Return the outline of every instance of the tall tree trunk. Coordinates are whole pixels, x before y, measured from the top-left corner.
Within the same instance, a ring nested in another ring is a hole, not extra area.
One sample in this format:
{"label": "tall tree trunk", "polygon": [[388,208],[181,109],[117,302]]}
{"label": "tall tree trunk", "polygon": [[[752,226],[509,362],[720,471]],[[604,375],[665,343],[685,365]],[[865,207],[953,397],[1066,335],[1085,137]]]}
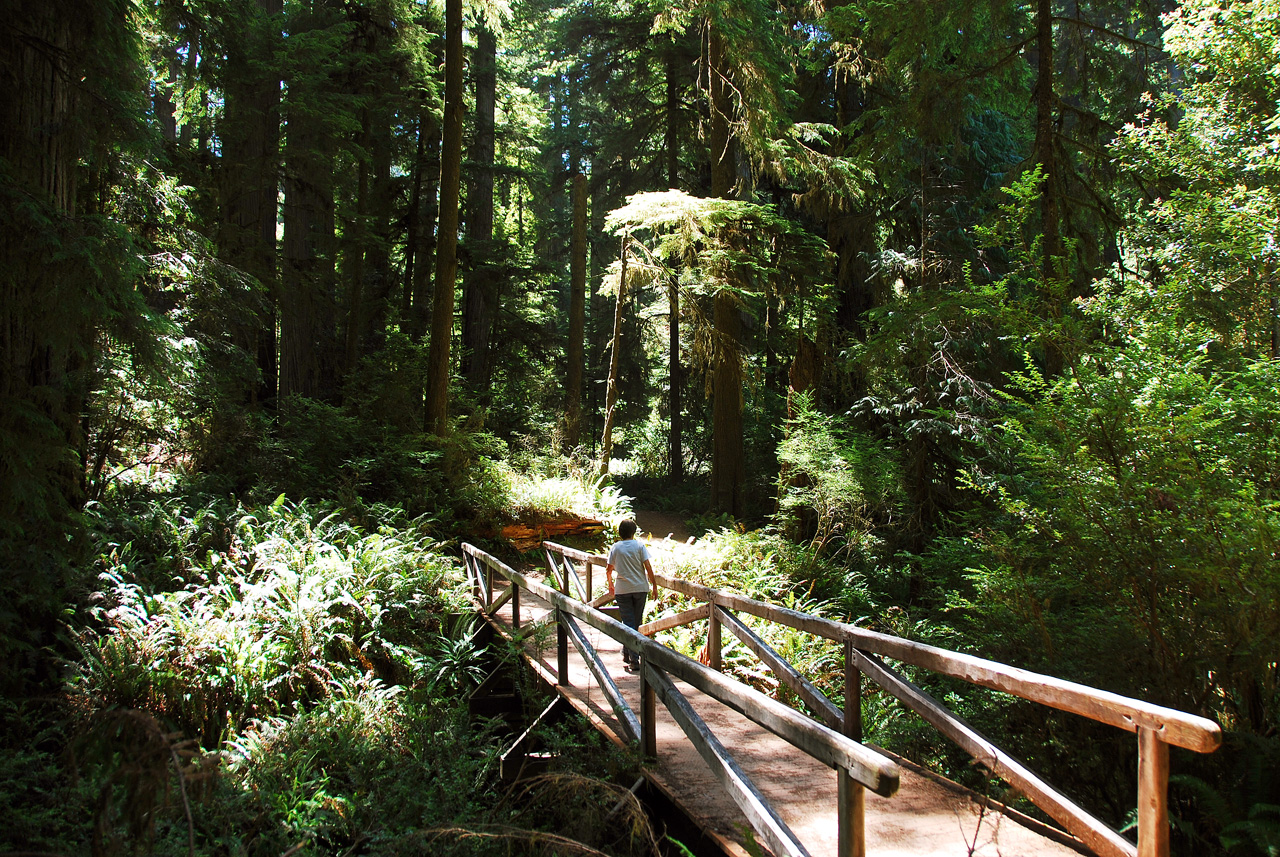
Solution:
{"label": "tall tree trunk", "polygon": [[482,23],[476,29],[477,44],[473,61],[475,88],[474,133],[471,160],[474,170],[468,197],[469,210],[467,228],[468,243],[471,251],[472,268],[466,279],[462,340],[462,372],[471,391],[483,395],[490,383],[492,362],[490,351],[490,342],[494,318],[497,308],[498,279],[493,260],[495,127],[496,93],[496,35]]}
{"label": "tall tree trunk", "polygon": [[424,428],[440,437],[447,433],[450,372],[450,348],[454,317],[454,296],[457,266],[457,242],[463,120],[462,0],[445,0],[445,93],[443,133],[441,154],[440,209],[436,256],[434,294],[427,374]]}
{"label": "tall tree trunk", "polygon": [[[346,373],[352,372],[358,359],[360,342],[364,327],[363,323],[365,286],[365,258],[368,245],[367,212],[369,188],[368,161],[362,156],[356,161],[357,179],[356,209],[353,221],[344,229],[348,291],[346,331],[343,365]],[[369,114],[367,110],[362,110],[361,147],[367,152],[370,137]]]}
{"label": "tall tree trunk", "polygon": [[[305,102],[316,95],[300,82],[289,88],[284,183],[284,227],[280,281],[280,396],[295,394],[313,398],[332,395],[336,386],[335,348],[333,175],[335,142],[332,127]],[[317,0],[311,12],[300,21],[302,30],[325,28],[332,16],[334,0]]]}
{"label": "tall tree trunk", "polygon": [[[743,375],[740,348],[740,316],[737,301],[727,289],[721,289],[713,299],[713,318],[715,341],[715,359],[713,373],[713,439],[711,493],[712,510],[736,516],[742,516],[745,479],[745,470],[742,413],[743,405]],[[724,40],[713,28],[710,33],[708,49],[711,99],[710,132],[708,136],[712,157],[711,196],[721,198],[730,197],[735,177],[735,165],[729,119],[733,108]]]}
{"label": "tall tree trunk", "polygon": [[578,446],[581,438],[582,410],[582,392],[585,351],[585,319],[587,267],[587,178],[579,172],[572,178],[573,226],[570,260],[571,281],[568,330],[566,378],[564,450],[569,453]]}
{"label": "tall tree trunk", "polygon": [[366,307],[360,345],[362,354],[369,354],[378,349],[385,340],[385,328],[394,286],[391,266],[392,221],[395,190],[392,177],[392,112],[384,105],[379,105],[372,113],[372,123],[370,139],[370,158],[371,168],[365,255],[366,267]]}
{"label": "tall tree trunk", "polygon": [[93,332],[72,321],[83,306],[62,306],[56,296],[89,292],[92,282],[59,284],[48,254],[77,213],[77,170],[82,144],[75,118],[79,101],[77,52],[84,49],[87,34],[75,4],[24,4],[0,29],[0,122],[0,156],[8,166],[0,233],[0,427],[6,454],[0,458],[0,527],[12,524],[11,516],[26,525],[36,522],[28,515],[58,517],[57,503],[78,507],[84,494],[77,468],[68,465],[65,450],[80,450],[79,395],[71,377],[79,349],[88,349]]}
{"label": "tall tree trunk", "polygon": [[441,136],[433,114],[425,108],[421,111],[420,130],[421,153],[415,165],[415,186],[420,187],[419,202],[413,206],[416,218],[412,272],[407,269],[405,287],[409,294],[405,296],[405,329],[415,341],[420,340],[426,331],[431,277],[434,271],[438,210],[438,185],[440,173],[440,158]]}
{"label": "tall tree trunk", "polygon": [[[673,270],[668,283],[669,317],[669,424],[668,443],[669,477],[673,483],[680,483],[684,477],[682,437],[682,398],[683,370],[680,359],[680,311],[679,274]],[[667,183],[669,189],[677,189],[679,161],[679,94],[677,68],[677,54],[674,44],[666,60],[666,129]]]}
{"label": "tall tree trunk", "polygon": [[229,263],[251,275],[261,286],[260,300],[252,328],[238,337],[243,347],[257,358],[259,381],[249,399],[268,402],[276,396],[277,380],[275,331],[277,287],[276,240],[280,126],[280,74],[275,69],[273,58],[280,27],[277,18],[282,10],[282,0],[256,0],[256,13],[245,29],[230,40],[224,82],[224,118],[219,128],[225,209],[221,240],[222,255]]}
{"label": "tall tree trunk", "polygon": [[601,476],[608,474],[612,448],[612,432],[615,421],[615,412],[618,396],[618,376],[624,301],[625,297],[629,250],[629,235],[624,234],[622,241],[622,248],[618,290],[610,348],[610,360],[607,384],[605,418],[601,447],[599,472]]}
{"label": "tall tree trunk", "polygon": [[400,323],[407,332],[410,328],[410,317],[413,311],[413,286],[415,274],[415,266],[420,264],[421,248],[421,199],[423,183],[423,166],[425,147],[425,116],[420,114],[417,129],[416,155],[412,163],[410,186],[411,187],[406,218],[406,232],[405,265],[402,285],[400,311]]}

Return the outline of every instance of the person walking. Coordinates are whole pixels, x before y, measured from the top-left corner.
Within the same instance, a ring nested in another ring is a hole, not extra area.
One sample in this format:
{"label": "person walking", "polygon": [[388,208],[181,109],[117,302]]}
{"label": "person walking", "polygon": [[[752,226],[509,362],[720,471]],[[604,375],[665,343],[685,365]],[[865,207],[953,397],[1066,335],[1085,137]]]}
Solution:
{"label": "person walking", "polygon": [[[657,585],[647,548],[635,537],[637,525],[632,519],[623,519],[618,526],[619,541],[612,546],[608,555],[606,573],[609,593],[618,605],[622,622],[630,628],[638,630],[649,593],[656,600],[658,596]],[[639,668],[639,655],[624,646],[623,655],[626,672],[636,673]],[[615,569],[617,573],[616,584],[614,575]]]}

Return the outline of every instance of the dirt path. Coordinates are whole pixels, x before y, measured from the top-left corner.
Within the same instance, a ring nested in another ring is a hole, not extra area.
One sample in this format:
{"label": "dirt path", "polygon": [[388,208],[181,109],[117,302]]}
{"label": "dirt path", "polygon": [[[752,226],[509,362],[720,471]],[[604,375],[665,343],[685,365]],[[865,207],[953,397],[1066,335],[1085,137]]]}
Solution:
{"label": "dirt path", "polygon": [[673,541],[686,542],[690,536],[690,532],[683,518],[678,514],[667,512],[651,510],[636,510],[634,514],[641,536],[648,536],[650,542],[660,542],[670,534]]}

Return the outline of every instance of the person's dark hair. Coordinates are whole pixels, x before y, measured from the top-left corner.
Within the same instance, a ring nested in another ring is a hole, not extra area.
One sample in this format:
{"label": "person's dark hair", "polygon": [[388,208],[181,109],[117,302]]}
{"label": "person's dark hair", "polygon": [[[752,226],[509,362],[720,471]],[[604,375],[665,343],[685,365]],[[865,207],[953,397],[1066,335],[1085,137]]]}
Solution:
{"label": "person's dark hair", "polygon": [[623,541],[631,538],[635,535],[637,528],[636,522],[630,519],[623,519],[618,525],[618,532],[619,536]]}

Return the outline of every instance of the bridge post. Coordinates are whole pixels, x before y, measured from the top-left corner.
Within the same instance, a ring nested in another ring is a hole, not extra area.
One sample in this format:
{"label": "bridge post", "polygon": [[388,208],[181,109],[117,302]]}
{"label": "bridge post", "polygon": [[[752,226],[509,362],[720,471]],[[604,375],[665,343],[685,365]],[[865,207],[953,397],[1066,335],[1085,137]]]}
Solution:
{"label": "bridge post", "polygon": [[[838,768],[838,857],[865,857],[865,790],[844,768]],[[845,672],[844,678],[845,692],[842,733],[856,741],[862,742],[861,705],[861,673],[856,664],[852,640],[845,639],[844,644]]]}
{"label": "bridge post", "polygon": [[518,630],[520,626],[520,587],[515,581],[511,581],[510,586],[512,587],[511,594],[512,626],[513,630]]}
{"label": "bridge post", "polygon": [[564,621],[564,617],[560,608],[555,608],[555,617],[557,632],[557,686],[566,686],[570,685],[569,678],[568,653],[568,636]]}
{"label": "bridge post", "polygon": [[480,583],[479,560],[468,553],[464,553],[464,564],[467,572],[467,576],[470,583],[473,596],[477,602],[482,603]]}
{"label": "bridge post", "polygon": [[722,671],[722,659],[721,655],[722,631],[718,606],[712,601],[710,604],[707,647],[708,665],[712,670]]}
{"label": "bridge post", "polygon": [[594,598],[593,589],[593,564],[589,559],[585,565],[585,577],[587,600],[589,602]]}
{"label": "bridge post", "polygon": [[642,664],[640,672],[640,692],[641,754],[646,758],[656,758],[657,754],[656,745],[656,694],[654,688],[647,678],[649,666],[646,658],[642,655]]}
{"label": "bridge post", "polygon": [[1169,857],[1170,847],[1167,794],[1169,770],[1169,749],[1156,730],[1141,725],[1138,729],[1139,755],[1138,824],[1138,840],[1137,845],[1139,857]]}

